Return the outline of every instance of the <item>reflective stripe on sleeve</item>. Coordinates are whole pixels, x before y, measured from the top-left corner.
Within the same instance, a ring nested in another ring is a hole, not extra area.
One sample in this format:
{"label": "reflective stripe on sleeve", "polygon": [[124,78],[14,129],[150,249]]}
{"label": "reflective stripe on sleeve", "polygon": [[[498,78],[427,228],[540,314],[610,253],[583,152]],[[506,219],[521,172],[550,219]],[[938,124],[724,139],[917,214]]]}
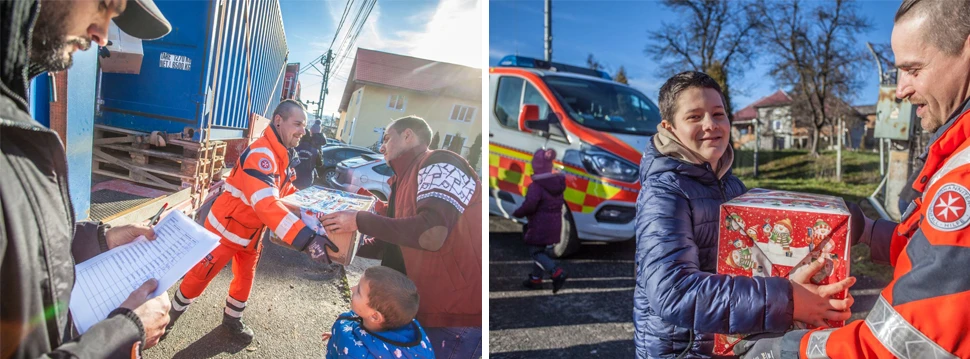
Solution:
{"label": "reflective stripe on sleeve", "polygon": [[957,359],[957,357],[942,348],[914,327],[904,318],[880,295],[874,306],[865,320],[866,324],[880,343],[898,358],[905,359],[929,358],[946,359]]}
{"label": "reflective stripe on sleeve", "polygon": [[252,194],[250,201],[251,204],[254,208],[257,203],[263,199],[270,197],[279,198],[279,193],[278,188],[268,187],[263,189],[259,190]]}
{"label": "reflective stripe on sleeve", "polygon": [[831,333],[835,329],[828,329],[824,330],[820,330],[809,333],[808,346],[806,353],[806,358],[811,359],[827,359],[831,358],[827,355],[826,346],[827,342]]}
{"label": "reflective stripe on sleeve", "polygon": [[296,222],[300,221],[300,218],[291,213],[287,213],[285,217],[282,219],[274,232],[282,239],[287,238],[288,233],[293,226]]}

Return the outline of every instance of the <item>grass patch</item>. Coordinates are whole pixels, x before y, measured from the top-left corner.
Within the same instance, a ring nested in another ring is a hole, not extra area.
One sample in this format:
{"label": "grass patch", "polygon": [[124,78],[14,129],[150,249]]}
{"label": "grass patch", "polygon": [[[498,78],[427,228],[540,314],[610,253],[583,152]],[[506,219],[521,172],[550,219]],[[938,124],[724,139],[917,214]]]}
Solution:
{"label": "grass patch", "polygon": [[753,151],[736,151],[733,171],[750,188],[763,188],[803,192],[838,196],[850,201],[858,203],[873,192],[881,179],[879,175],[879,158],[877,153],[843,151],[842,182],[835,181],[836,155],[835,151],[823,152],[818,158],[808,155],[808,151],[776,151],[759,153],[759,174],[757,178],[753,177]]}

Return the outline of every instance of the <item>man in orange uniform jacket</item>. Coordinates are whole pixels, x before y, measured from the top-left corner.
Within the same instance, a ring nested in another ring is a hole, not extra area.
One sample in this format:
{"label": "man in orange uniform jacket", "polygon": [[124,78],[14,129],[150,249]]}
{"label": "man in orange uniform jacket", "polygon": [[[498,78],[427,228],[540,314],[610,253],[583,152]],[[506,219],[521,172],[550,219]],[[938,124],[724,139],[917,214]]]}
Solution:
{"label": "man in orange uniform jacket", "polygon": [[886,253],[895,269],[894,279],[883,291],[865,321],[854,321],[843,328],[793,331],[779,337],[742,343],[750,348],[745,358],[970,358],[970,280],[970,142],[970,1],[904,0],[896,14],[892,42],[898,74],[896,98],[909,99],[915,106],[923,128],[935,134],[924,154],[926,161],[912,188],[922,195],[914,200],[890,236],[873,236],[870,243],[873,253]]}
{"label": "man in orange uniform jacket", "polygon": [[306,118],[304,107],[294,100],[285,100],[278,105],[274,112],[270,128],[246,149],[226,180],[222,192],[213,203],[205,219],[205,228],[221,237],[219,246],[187,273],[172,301],[171,318],[166,334],[172,330],[177,319],[204,290],[211,281],[229,261],[233,260],[233,272],[222,323],[230,332],[247,343],[252,341],[254,332],[240,320],[249,297],[262,247],[259,242],[264,228],[271,230],[295,249],[307,252],[316,262],[331,263],[325,247],[337,253],[337,248],[327,237],[318,235],[282,204],[279,199],[297,191],[292,184],[295,174],[290,165],[289,149],[296,148],[305,132]]}

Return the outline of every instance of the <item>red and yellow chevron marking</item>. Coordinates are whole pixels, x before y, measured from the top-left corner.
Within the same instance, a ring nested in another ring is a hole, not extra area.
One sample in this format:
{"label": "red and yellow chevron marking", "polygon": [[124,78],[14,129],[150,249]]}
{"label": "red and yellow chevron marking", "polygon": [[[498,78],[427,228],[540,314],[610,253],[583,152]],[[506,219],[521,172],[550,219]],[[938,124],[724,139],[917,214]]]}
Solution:
{"label": "red and yellow chevron marking", "polygon": [[[553,166],[565,174],[567,187],[564,193],[564,199],[572,212],[592,213],[596,207],[603,202],[608,200],[630,202],[636,202],[638,190],[610,183],[607,179],[592,176],[582,168],[556,161]],[[524,196],[531,181],[531,163],[532,153],[501,145],[489,143],[489,184],[490,188],[518,194]]]}

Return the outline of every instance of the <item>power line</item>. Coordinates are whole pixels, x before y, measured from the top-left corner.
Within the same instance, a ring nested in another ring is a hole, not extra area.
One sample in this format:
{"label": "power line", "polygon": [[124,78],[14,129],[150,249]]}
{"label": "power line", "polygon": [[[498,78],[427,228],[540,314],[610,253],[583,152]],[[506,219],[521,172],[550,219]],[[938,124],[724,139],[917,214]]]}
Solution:
{"label": "power line", "polygon": [[337,57],[342,57],[340,56],[346,55],[345,50],[345,46],[348,42],[352,35],[351,35],[360,22],[361,16],[364,13],[365,9],[368,5],[368,0],[364,0],[364,1],[358,9],[353,21],[350,26],[348,30],[345,34],[341,42],[336,51]]}
{"label": "power line", "polygon": [[[346,51],[350,51],[356,43],[356,41],[371,12],[376,4],[377,0],[372,0],[367,10],[362,21],[361,21],[354,34]],[[340,58],[340,59],[335,67],[330,70],[335,71],[339,70],[345,61],[348,57],[345,56]]]}
{"label": "power line", "polygon": [[[338,25],[335,30],[331,43],[328,48],[328,50],[332,49],[335,40],[341,31],[346,18],[353,4],[353,0],[348,0],[346,4],[340,19]],[[322,54],[317,57],[308,63],[314,64],[322,59],[324,55]],[[308,70],[308,68],[303,68],[298,74],[302,74]]]}
{"label": "power line", "polygon": [[329,47],[332,49],[334,43],[342,27],[351,7],[353,3],[353,0],[348,0],[346,4],[345,3],[345,8],[338,25],[334,34],[334,36]]}

